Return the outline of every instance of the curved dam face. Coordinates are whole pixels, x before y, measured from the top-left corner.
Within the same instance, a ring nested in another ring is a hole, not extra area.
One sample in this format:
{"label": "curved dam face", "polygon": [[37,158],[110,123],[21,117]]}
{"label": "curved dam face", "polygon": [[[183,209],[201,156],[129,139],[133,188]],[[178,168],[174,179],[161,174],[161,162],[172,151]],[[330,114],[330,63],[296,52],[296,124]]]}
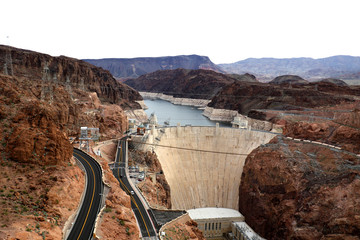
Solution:
{"label": "curved dam face", "polygon": [[187,209],[207,207],[218,207],[238,209],[239,193],[240,181],[244,163],[247,156],[250,152],[261,144],[268,142],[276,135],[270,132],[254,131],[242,129],[210,127],[188,127],[177,127],[158,129],[152,129],[147,141],[149,143],[154,143],[154,145],[145,145],[146,148],[153,147],[162,166],[166,178],[170,186],[172,207],[174,209]]}

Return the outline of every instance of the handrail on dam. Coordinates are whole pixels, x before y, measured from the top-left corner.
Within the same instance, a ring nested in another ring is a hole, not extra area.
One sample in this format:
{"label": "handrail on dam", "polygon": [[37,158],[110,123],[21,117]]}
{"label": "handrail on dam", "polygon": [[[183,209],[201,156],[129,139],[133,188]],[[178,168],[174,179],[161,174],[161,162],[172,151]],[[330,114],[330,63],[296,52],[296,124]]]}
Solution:
{"label": "handrail on dam", "polygon": [[[251,128],[252,129],[246,128],[234,128],[230,126],[219,126],[218,128],[232,129],[236,130],[251,131],[261,132],[274,134],[277,135],[283,135],[280,133],[263,130]],[[218,126],[204,126],[188,125],[184,125],[182,126],[159,126],[155,128],[158,129],[164,129],[171,128],[184,127],[188,127],[205,128],[215,128]],[[150,128],[145,128],[146,131],[150,131],[152,129]]]}

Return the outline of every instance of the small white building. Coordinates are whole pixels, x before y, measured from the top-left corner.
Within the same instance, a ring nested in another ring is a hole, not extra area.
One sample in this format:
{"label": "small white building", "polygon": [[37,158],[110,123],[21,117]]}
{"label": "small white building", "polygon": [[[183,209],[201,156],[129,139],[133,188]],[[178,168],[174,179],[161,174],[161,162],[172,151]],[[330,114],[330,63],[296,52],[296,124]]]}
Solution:
{"label": "small white building", "polygon": [[233,209],[208,207],[209,208],[200,208],[187,210],[191,218],[198,224],[198,228],[202,231],[205,238],[210,239],[222,239],[224,234],[232,231],[231,222],[239,222],[244,221],[244,216],[239,212]]}
{"label": "small white building", "polygon": [[137,125],[138,124],[136,119],[130,119],[128,120],[129,122],[129,129],[134,129]]}
{"label": "small white building", "polygon": [[248,120],[242,118],[238,116],[235,116],[232,122],[230,123],[232,123],[232,127],[235,128],[242,128],[247,129],[248,127]]}

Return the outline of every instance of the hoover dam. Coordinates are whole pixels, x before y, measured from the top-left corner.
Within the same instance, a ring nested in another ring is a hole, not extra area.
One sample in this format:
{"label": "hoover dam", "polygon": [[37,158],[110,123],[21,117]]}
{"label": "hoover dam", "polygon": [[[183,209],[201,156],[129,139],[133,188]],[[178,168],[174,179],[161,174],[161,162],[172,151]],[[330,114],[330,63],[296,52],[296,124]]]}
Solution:
{"label": "hoover dam", "polygon": [[144,150],[151,150],[156,153],[161,164],[165,176],[170,186],[171,192],[171,201],[173,209],[188,209],[208,207],[220,207],[225,208],[238,209],[239,197],[239,187],[241,183],[241,176],[246,157],[255,148],[270,141],[277,134],[270,132],[245,129],[226,128],[214,127],[202,127],[186,126],[182,127],[178,125],[177,127],[158,128],[152,127],[149,133],[144,138],[147,144],[143,144]]}

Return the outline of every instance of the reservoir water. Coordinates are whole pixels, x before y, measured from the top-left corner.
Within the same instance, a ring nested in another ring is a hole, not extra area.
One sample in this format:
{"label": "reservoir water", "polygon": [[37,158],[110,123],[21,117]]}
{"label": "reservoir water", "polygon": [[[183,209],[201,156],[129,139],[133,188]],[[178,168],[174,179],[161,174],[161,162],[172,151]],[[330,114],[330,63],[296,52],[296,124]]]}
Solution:
{"label": "reservoir water", "polygon": [[[203,110],[190,106],[176,105],[166,101],[158,99],[154,100],[146,100],[145,98],[144,102],[148,108],[145,112],[149,117],[153,112],[156,116],[159,124],[163,125],[165,121],[169,120],[169,126],[176,126],[178,122],[183,126],[188,124],[194,126],[215,126],[217,122],[209,120],[209,119],[202,115]],[[220,126],[225,127],[229,127],[230,125],[229,123],[219,122]]]}

